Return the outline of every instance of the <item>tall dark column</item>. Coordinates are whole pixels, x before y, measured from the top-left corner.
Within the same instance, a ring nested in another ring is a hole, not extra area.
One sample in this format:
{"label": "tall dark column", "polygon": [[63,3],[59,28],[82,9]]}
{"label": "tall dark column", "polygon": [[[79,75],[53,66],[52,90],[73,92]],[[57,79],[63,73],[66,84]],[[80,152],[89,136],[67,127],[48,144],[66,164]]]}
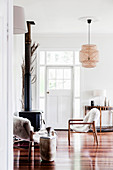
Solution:
{"label": "tall dark column", "polygon": [[24,83],[25,81],[24,88],[24,104],[25,102],[24,106],[24,110],[27,111],[31,111],[32,107],[31,94],[31,75],[30,71],[31,55],[31,25],[35,25],[36,24],[32,21],[27,21],[28,32],[26,33],[25,34],[25,79]]}

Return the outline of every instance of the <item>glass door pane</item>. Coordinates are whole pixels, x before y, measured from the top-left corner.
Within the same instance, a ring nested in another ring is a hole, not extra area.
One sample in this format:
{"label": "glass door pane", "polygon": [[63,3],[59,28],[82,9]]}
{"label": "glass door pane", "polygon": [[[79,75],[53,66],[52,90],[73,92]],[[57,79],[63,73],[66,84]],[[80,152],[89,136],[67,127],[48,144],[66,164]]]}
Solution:
{"label": "glass door pane", "polygon": [[48,90],[53,89],[51,90],[56,89],[71,89],[71,68],[67,67],[69,68],[58,67],[60,68],[57,67],[51,68],[49,66],[48,70],[47,81],[47,89],[50,89]]}
{"label": "glass door pane", "polygon": [[43,67],[40,67],[40,97],[46,96],[45,95],[45,67],[41,66]]}

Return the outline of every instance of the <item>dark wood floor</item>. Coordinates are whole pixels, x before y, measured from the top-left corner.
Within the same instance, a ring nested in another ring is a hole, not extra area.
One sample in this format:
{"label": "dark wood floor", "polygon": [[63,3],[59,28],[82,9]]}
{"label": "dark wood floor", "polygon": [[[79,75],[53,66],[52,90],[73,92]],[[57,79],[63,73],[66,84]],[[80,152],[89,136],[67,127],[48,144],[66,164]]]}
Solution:
{"label": "dark wood floor", "polygon": [[56,156],[56,160],[53,162],[49,163],[45,163],[41,162],[40,154],[39,152],[39,148],[32,148],[31,162],[28,162],[28,154],[27,150],[23,149],[19,150],[18,149],[14,149],[14,170],[42,170],[96,170],[111,169],[113,170],[113,132],[98,133],[99,146],[94,145],[93,138],[94,137],[90,134],[74,134],[71,138],[71,144],[70,148],[68,145],[67,138],[67,132],[65,131],[59,131],[58,134],[58,144]]}

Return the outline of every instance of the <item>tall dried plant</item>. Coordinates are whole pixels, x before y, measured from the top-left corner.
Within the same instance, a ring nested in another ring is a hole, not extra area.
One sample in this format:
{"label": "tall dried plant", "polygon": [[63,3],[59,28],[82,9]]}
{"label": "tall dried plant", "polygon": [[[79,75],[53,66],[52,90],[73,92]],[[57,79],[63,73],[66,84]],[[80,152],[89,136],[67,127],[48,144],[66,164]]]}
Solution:
{"label": "tall dried plant", "polygon": [[[31,80],[31,84],[34,84],[36,82],[37,78],[35,71],[35,63],[37,56],[37,54],[35,52],[39,45],[39,44],[32,43],[34,44],[31,46],[31,62],[30,66]],[[23,59],[21,67],[22,71],[22,94],[21,98],[22,110],[24,110],[24,84],[25,70],[25,59]]]}

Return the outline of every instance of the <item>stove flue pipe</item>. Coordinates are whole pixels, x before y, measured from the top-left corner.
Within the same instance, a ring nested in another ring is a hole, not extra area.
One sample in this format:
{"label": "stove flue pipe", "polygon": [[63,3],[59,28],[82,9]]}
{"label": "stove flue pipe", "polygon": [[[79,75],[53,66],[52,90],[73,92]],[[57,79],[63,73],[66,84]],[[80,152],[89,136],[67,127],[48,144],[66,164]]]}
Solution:
{"label": "stove flue pipe", "polygon": [[26,33],[25,34],[25,79],[24,84],[25,82],[24,87],[24,110],[27,111],[31,111],[32,107],[31,94],[31,75],[30,71],[31,55],[31,25],[35,25],[34,21],[27,21],[28,32]]}

